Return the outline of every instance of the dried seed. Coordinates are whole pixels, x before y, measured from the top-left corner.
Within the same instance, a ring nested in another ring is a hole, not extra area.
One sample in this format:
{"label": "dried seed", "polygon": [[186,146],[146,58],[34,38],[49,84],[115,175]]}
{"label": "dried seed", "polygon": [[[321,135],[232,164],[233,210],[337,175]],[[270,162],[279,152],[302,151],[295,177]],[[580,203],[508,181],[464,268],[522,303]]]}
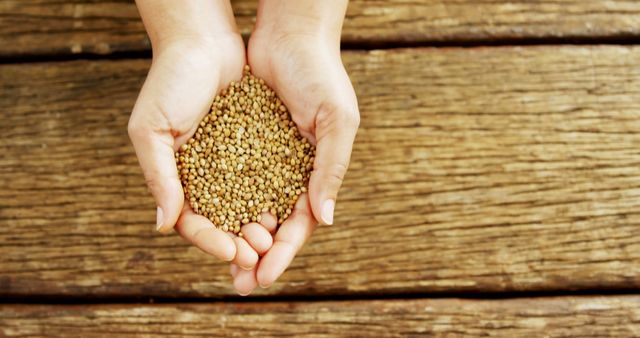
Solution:
{"label": "dried seed", "polygon": [[264,81],[253,76],[247,65],[241,82],[232,83],[215,98],[210,113],[203,118],[194,136],[174,154],[186,198],[195,212],[208,218],[219,228],[242,236],[240,227],[249,222],[261,222],[261,213],[269,211],[277,218],[279,225],[292,213],[292,209],[300,194],[307,191],[307,185],[315,154],[315,148],[300,135],[286,108],[272,90],[264,85]]}

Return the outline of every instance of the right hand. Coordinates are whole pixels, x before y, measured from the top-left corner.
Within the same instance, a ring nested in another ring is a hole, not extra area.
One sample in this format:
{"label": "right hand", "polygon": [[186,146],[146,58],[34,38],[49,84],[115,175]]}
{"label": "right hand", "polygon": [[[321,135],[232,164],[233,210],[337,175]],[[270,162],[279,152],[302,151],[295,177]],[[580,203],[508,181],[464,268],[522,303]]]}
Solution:
{"label": "right hand", "polygon": [[[245,62],[245,48],[241,37],[237,32],[205,37],[183,37],[158,43],[154,48],[154,55],[150,71],[137,99],[129,122],[128,131],[149,188],[157,204],[157,231],[168,234],[174,228],[183,237],[205,252],[246,269],[254,268],[258,260],[258,253],[245,239],[228,234],[217,228],[205,217],[195,214],[184,200],[184,194],[177,171],[174,154],[195,132],[201,120],[209,111],[215,95],[232,81],[240,80]],[[256,241],[265,240],[270,243],[271,237],[264,239],[256,237]]]}

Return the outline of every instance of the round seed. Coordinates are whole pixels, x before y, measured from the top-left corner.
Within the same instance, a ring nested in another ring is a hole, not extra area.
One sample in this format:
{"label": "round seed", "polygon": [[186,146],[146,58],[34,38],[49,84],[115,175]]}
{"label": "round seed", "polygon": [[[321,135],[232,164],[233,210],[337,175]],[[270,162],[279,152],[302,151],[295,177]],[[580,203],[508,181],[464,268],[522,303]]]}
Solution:
{"label": "round seed", "polygon": [[200,123],[195,135],[179,148],[175,155],[179,175],[186,198],[195,212],[208,218],[220,229],[241,235],[239,227],[250,222],[260,221],[262,212],[271,211],[280,224],[291,214],[294,205],[300,194],[306,192],[315,154],[315,148],[299,133],[286,108],[272,90],[266,87],[263,80],[253,77],[247,65],[241,82],[232,83],[215,98],[211,110]]}

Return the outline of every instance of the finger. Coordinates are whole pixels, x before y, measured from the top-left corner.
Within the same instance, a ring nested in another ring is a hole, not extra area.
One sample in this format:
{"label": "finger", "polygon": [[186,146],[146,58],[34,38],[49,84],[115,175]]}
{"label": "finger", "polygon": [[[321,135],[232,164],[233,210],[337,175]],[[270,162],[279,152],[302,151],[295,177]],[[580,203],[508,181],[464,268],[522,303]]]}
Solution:
{"label": "finger", "polygon": [[242,232],[244,236],[243,238],[248,242],[258,255],[262,255],[266,253],[271,247],[273,243],[273,238],[271,234],[267,230],[267,229],[260,224],[252,222],[242,226]]}
{"label": "finger", "polygon": [[296,254],[315,229],[317,222],[313,216],[310,209],[309,200],[306,194],[302,194],[297,202],[294,210],[287,220],[281,225],[276,234],[274,243],[267,253],[262,259],[257,272],[257,278],[258,282],[261,287],[268,287],[274,283],[290,264]]}
{"label": "finger", "polygon": [[230,266],[230,273],[233,279],[234,277],[234,280],[237,275],[239,270],[239,267],[235,264],[231,263]]}
{"label": "finger", "polygon": [[318,112],[316,119],[316,154],[314,162],[314,169],[310,178],[309,189],[311,204],[314,216],[323,224],[328,225],[333,224],[333,217],[336,199],[349,164],[352,148],[359,122],[359,116],[356,108],[354,112],[344,111],[331,105],[324,105]]}
{"label": "finger", "polygon": [[249,270],[253,268],[257,263],[259,258],[258,254],[251,246],[246,240],[240,237],[233,237],[233,241],[234,241],[237,248],[237,252],[235,257],[232,262],[236,264],[241,268],[245,270]]}
{"label": "finger", "polygon": [[246,296],[250,294],[258,285],[256,277],[256,269],[249,270],[245,270],[239,269],[234,279],[233,283],[234,287],[238,293],[238,294],[242,296]]}
{"label": "finger", "polygon": [[268,212],[263,212],[260,216],[260,223],[268,232],[272,234],[276,232],[275,231],[277,227],[277,219],[275,216]]}
{"label": "finger", "polygon": [[223,231],[214,227],[210,220],[200,215],[195,214],[187,205],[183,209],[182,215],[178,220],[176,227],[176,231],[184,238],[203,251],[216,257],[224,261],[232,261],[236,255],[236,245],[232,239]]}
{"label": "finger", "polygon": [[183,190],[178,175],[174,156],[173,137],[169,131],[163,132],[152,130],[145,123],[137,121],[133,113],[128,130],[138,159],[144,174],[147,185],[156,202],[157,208],[156,230],[166,234],[174,227],[179,217],[184,201]]}

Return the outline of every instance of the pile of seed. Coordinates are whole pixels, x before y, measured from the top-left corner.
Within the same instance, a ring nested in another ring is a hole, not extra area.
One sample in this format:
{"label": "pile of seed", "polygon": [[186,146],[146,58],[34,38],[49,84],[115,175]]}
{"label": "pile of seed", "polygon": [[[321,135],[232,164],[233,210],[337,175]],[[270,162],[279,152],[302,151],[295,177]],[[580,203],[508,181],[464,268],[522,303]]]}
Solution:
{"label": "pile of seed", "polygon": [[208,218],[220,229],[238,234],[242,225],[251,222],[259,222],[261,212],[270,212],[277,217],[279,225],[289,216],[299,195],[305,191],[313,164],[315,149],[298,131],[287,109],[273,91],[265,85],[264,81],[253,76],[246,65],[241,82],[233,82],[215,98],[211,110],[200,123],[195,135],[174,154],[186,198],[195,212]]}

